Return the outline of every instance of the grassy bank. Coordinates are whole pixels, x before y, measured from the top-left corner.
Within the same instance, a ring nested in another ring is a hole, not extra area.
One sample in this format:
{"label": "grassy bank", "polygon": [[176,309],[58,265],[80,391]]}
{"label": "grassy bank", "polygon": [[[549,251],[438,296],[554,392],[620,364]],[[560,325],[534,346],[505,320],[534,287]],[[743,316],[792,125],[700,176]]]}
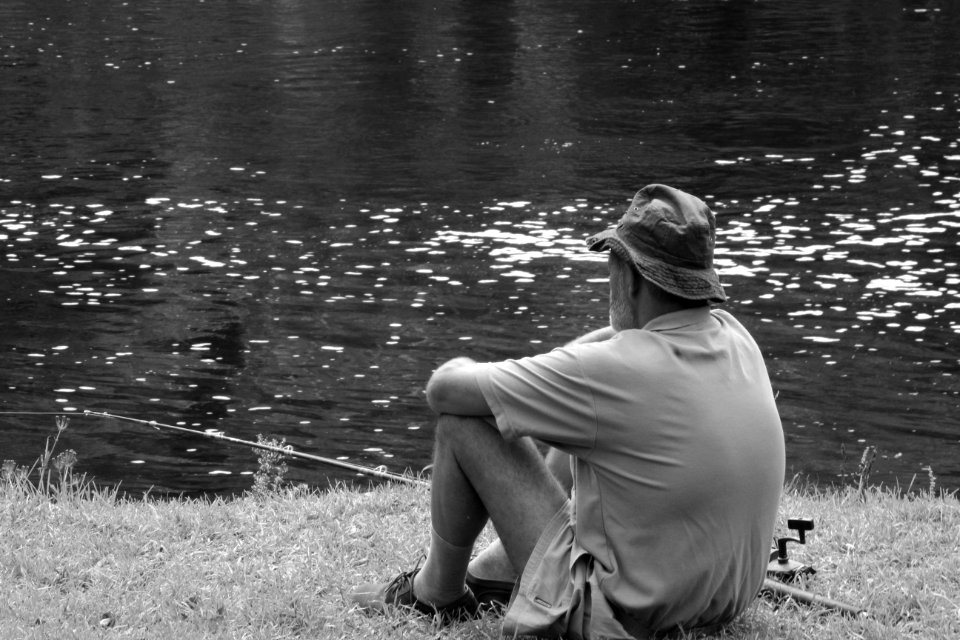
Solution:
{"label": "grassy bank", "polygon": [[[495,617],[439,630],[430,620],[402,616],[368,617],[351,610],[343,597],[358,582],[387,577],[414,564],[426,545],[428,490],[399,484],[368,490],[337,489],[319,493],[282,491],[224,501],[163,501],[118,499],[113,493],[71,489],[42,492],[10,480],[0,483],[0,638],[174,638],[181,640],[208,638],[499,638]],[[715,638],[960,638],[960,505],[955,497],[929,496],[900,497],[883,489],[868,489],[862,497],[854,490],[824,492],[790,487],[781,507],[783,528],[787,517],[812,516],[817,524],[805,547],[791,546],[793,558],[813,564],[819,572],[806,583],[809,590],[869,609],[870,618],[852,619],[789,602],[778,607],[758,599],[743,619]]]}

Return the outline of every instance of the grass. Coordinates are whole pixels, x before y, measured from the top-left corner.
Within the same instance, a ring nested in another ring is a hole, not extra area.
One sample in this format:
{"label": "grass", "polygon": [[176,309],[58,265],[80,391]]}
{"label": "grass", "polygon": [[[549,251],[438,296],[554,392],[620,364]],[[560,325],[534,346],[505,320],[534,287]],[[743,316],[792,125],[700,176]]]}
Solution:
{"label": "grass", "polygon": [[[266,639],[305,638],[459,638],[470,640],[500,637],[495,616],[441,629],[430,620],[401,614],[368,617],[350,609],[344,596],[359,582],[387,578],[410,567],[425,550],[428,529],[428,490],[418,486],[386,485],[371,490],[341,487],[320,492],[285,488],[258,491],[230,500],[164,500],[123,498],[62,473],[58,482],[36,482],[7,465],[0,486],[0,638]],[[814,565],[818,572],[805,583],[808,590],[869,609],[870,618],[854,619],[788,601],[777,606],[759,598],[742,618],[714,638],[733,639],[960,638],[960,505],[954,496],[923,492],[912,496],[876,487],[822,490],[793,483],[784,491],[780,535],[786,535],[786,517],[813,517],[816,526],[804,546],[790,545],[792,558]]]}

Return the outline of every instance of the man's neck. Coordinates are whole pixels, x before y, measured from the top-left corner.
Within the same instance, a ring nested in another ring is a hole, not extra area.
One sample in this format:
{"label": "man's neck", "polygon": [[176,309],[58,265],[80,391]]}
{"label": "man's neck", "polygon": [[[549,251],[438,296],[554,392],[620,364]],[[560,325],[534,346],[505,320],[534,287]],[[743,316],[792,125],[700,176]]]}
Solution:
{"label": "man's neck", "polygon": [[689,301],[673,298],[666,299],[662,297],[653,295],[647,287],[642,287],[637,302],[635,316],[638,324],[637,328],[641,328],[657,317],[686,309],[708,306],[707,301]]}

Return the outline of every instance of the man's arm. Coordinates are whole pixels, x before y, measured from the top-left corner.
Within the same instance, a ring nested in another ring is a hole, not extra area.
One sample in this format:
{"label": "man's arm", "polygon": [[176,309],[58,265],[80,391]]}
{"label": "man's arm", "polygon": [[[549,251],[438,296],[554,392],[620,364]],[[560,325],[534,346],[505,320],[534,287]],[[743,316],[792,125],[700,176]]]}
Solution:
{"label": "man's arm", "polygon": [[[476,381],[475,368],[476,363],[471,358],[461,357],[447,362],[437,369],[428,381],[426,393],[429,405],[437,413],[486,416],[492,413]],[[546,457],[548,468],[557,479],[568,496],[572,485],[572,479],[569,455],[551,447]],[[600,330],[587,335],[600,335]],[[595,341],[606,339],[598,336]]]}
{"label": "man's arm", "polygon": [[[476,378],[477,363],[468,357],[457,357],[443,364],[433,373],[427,384],[426,393],[429,406],[438,414],[442,413],[467,416],[483,416],[492,415],[492,411],[481,391]],[[614,336],[616,332],[608,326],[583,335],[568,344],[572,345],[607,340]]]}
{"label": "man's arm", "polygon": [[470,358],[457,357],[443,364],[433,373],[427,384],[426,393],[429,406],[438,414],[442,413],[467,416],[484,416],[493,414],[476,380],[477,363]]}

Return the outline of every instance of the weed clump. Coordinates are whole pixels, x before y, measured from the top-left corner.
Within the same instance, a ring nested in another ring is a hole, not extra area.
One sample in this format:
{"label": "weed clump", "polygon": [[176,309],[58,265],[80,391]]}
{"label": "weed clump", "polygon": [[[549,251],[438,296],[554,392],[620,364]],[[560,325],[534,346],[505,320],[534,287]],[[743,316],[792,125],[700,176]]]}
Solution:
{"label": "weed clump", "polygon": [[253,477],[254,483],[249,493],[256,498],[263,499],[279,494],[286,484],[285,477],[289,468],[285,460],[289,457],[282,451],[288,447],[283,439],[278,440],[264,437],[262,434],[258,434],[257,439],[258,444],[269,446],[273,449],[258,449],[258,468]]}
{"label": "weed clump", "polygon": [[42,456],[30,466],[18,465],[16,461],[10,459],[4,460],[0,466],[0,482],[5,488],[23,492],[31,492],[53,498],[62,498],[85,495],[92,490],[92,484],[84,474],[76,475],[74,469],[78,459],[76,450],[66,449],[55,454],[60,437],[69,426],[69,416],[56,416],[57,431],[52,438],[47,437]]}

